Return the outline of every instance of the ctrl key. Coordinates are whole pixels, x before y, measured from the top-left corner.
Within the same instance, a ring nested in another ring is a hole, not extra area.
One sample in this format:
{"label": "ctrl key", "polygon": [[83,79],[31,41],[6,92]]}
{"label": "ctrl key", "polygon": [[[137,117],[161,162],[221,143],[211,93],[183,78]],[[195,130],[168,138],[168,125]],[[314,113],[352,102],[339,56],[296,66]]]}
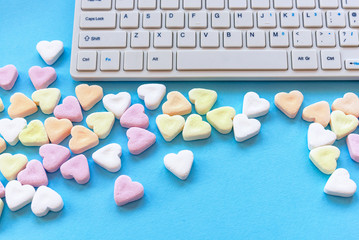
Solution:
{"label": "ctrl key", "polygon": [[347,70],[359,70],[359,59],[350,59],[345,61],[345,65]]}
{"label": "ctrl key", "polygon": [[97,52],[95,51],[87,51],[85,52],[80,52],[78,53],[77,66],[77,70],[80,71],[94,71],[96,70],[97,62]]}

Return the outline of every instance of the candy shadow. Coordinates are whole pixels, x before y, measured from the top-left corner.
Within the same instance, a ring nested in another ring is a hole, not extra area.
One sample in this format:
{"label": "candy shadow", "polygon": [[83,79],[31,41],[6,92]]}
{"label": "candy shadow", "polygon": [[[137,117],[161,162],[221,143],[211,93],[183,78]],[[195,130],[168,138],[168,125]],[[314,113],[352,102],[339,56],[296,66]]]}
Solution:
{"label": "candy shadow", "polygon": [[49,211],[48,214],[42,217],[36,217],[36,222],[41,223],[52,221],[62,216],[64,211],[64,207],[61,211],[57,212],[55,212]]}
{"label": "candy shadow", "polygon": [[128,212],[133,210],[134,209],[142,207],[146,204],[146,202],[144,198],[146,197],[146,193],[142,198],[133,202],[127,203],[126,205],[122,206],[118,206],[117,208],[119,212]]}
{"label": "candy shadow", "polygon": [[351,197],[342,197],[334,196],[326,194],[323,194],[326,196],[322,197],[327,201],[325,202],[332,203],[338,205],[345,206],[349,206],[349,204],[352,204],[357,201],[356,200],[355,196]]}

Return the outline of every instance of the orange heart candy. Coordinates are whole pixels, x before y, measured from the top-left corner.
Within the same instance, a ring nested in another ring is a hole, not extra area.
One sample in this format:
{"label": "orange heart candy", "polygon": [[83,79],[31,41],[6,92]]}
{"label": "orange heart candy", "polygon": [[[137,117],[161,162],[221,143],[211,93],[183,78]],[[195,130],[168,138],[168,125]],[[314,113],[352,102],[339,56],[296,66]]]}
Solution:
{"label": "orange heart candy", "polygon": [[304,98],[302,93],[298,90],[294,90],[289,93],[282,92],[275,95],[275,104],[277,108],[290,118],[295,118],[302,104]]}
{"label": "orange heart candy", "polygon": [[83,110],[87,111],[89,110],[97,103],[103,98],[103,90],[101,86],[95,85],[90,86],[86,84],[79,84],[75,89],[76,96],[78,99],[83,109]]}
{"label": "orange heart candy", "polygon": [[29,98],[22,93],[15,93],[15,94],[11,96],[10,100],[11,104],[8,109],[8,113],[9,115],[12,119],[17,118],[23,118],[35,113],[38,110],[36,104]]}
{"label": "orange heart candy", "polygon": [[358,118],[359,118],[359,99],[357,95],[351,92],[347,93],[346,93],[343,98],[339,98],[334,101],[332,105],[332,111],[339,110],[343,112],[348,115],[352,115]]}
{"label": "orange heart candy", "polygon": [[72,122],[70,120],[66,119],[58,119],[54,117],[51,117],[46,119],[44,123],[45,129],[50,140],[52,144],[58,144],[71,134],[71,130],[73,126]]}
{"label": "orange heart candy", "polygon": [[72,128],[71,133],[72,137],[69,142],[69,147],[74,154],[79,154],[84,152],[98,145],[99,141],[98,137],[95,133],[81,125],[77,125]]}
{"label": "orange heart candy", "polygon": [[303,110],[302,117],[305,121],[312,122],[320,123],[323,127],[325,127],[329,124],[330,120],[330,107],[327,101],[320,101],[304,108]]}
{"label": "orange heart candy", "polygon": [[192,109],[191,103],[179,92],[177,91],[172,91],[167,94],[167,101],[163,104],[162,109],[163,113],[171,116],[176,115],[185,115],[191,113]]}

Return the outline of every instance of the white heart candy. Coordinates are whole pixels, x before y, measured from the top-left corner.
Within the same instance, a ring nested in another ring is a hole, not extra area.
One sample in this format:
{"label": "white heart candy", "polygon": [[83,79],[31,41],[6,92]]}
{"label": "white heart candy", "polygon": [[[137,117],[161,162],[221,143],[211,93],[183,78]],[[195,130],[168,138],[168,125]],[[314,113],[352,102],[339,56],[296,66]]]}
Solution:
{"label": "white heart candy", "polygon": [[36,216],[41,217],[47,215],[49,211],[58,212],[62,210],[64,204],[62,199],[60,195],[55,191],[48,187],[44,186],[40,186],[37,190],[34,196],[32,201],[31,208],[32,211]]}
{"label": "white heart candy", "polygon": [[93,153],[92,157],[95,162],[102,167],[111,172],[116,172],[120,170],[121,166],[121,160],[120,158],[122,154],[122,149],[120,145],[115,143],[113,143],[101,148],[95,152]]}
{"label": "white heart candy", "polygon": [[144,100],[146,107],[150,110],[154,110],[158,108],[160,104],[166,93],[166,86],[162,84],[145,84],[138,87],[137,92],[140,99]]}
{"label": "white heart candy", "polygon": [[234,134],[236,141],[241,142],[242,142],[250,138],[251,138],[259,133],[261,127],[261,123],[258,120],[254,119],[248,119],[248,117],[244,114],[238,114],[234,117],[233,122],[233,128]]}
{"label": "white heart candy", "polygon": [[36,48],[43,60],[49,65],[50,65],[54,64],[59,57],[60,57],[64,50],[63,42],[58,40],[55,40],[50,42],[48,41],[41,41],[37,44]]}
{"label": "white heart candy", "polygon": [[20,182],[16,180],[12,180],[6,185],[5,192],[6,201],[8,206],[11,211],[17,211],[31,202],[35,193],[35,190],[33,186],[29,185],[21,185],[21,183]]}
{"label": "white heart candy", "polygon": [[243,110],[242,110],[244,114],[251,118],[254,117],[259,117],[264,115],[268,113],[270,106],[270,104],[266,99],[260,98],[258,94],[254,92],[249,92],[245,94],[243,102]]}
{"label": "white heart candy", "polygon": [[193,162],[194,156],[192,152],[193,151],[186,150],[182,150],[177,154],[173,153],[167,154],[164,158],[164,164],[166,168],[176,176],[182,180],[186,180],[191,170]]}
{"label": "white heart candy", "polygon": [[327,194],[335,196],[345,197],[349,197],[353,196],[356,191],[357,187],[356,183],[352,180],[350,179],[350,175],[348,171],[346,169],[342,168],[337,168],[332,174],[328,180],[324,188],[324,192]]}
{"label": "white heart candy", "polygon": [[309,150],[311,150],[315,148],[327,145],[331,145],[335,142],[336,138],[336,134],[330,130],[326,130],[320,123],[313,123],[309,125],[307,138],[308,140],[308,146]]}
{"label": "white heart candy", "polygon": [[129,93],[125,92],[121,92],[116,95],[112,94],[105,95],[103,99],[103,102],[105,109],[111,112],[115,115],[117,119],[120,119],[123,114],[131,104],[131,97]]}
{"label": "white heart candy", "polygon": [[12,120],[10,119],[5,118],[0,120],[0,133],[3,137],[9,144],[13,146],[16,145],[19,140],[19,135],[22,130],[27,126],[27,121],[23,118],[16,118]]}

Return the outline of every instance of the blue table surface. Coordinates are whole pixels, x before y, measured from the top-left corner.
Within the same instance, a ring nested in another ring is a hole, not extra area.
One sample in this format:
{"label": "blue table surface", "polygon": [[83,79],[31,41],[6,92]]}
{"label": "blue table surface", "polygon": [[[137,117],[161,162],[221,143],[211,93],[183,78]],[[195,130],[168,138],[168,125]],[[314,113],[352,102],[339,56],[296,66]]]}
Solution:
{"label": "blue table surface", "polygon": [[[190,89],[197,87],[213,89],[218,92],[218,100],[214,107],[231,106],[241,113],[243,95],[250,90],[271,101],[270,114],[260,118],[262,128],[259,135],[243,143],[237,143],[232,134],[222,135],[213,129],[211,138],[199,141],[185,142],[180,135],[170,143],[164,142],[155,124],[155,118],[162,110],[146,111],[150,118],[149,130],[157,134],[157,143],[141,155],[133,156],[128,153],[125,131],[117,120],[110,136],[93,149],[85,153],[89,160],[91,179],[87,185],[78,185],[72,180],[65,180],[59,172],[48,174],[49,186],[62,195],[66,207],[59,213],[52,213],[42,218],[35,217],[29,206],[12,213],[6,206],[0,220],[0,240],[21,239],[77,239],[284,239],[358,239],[359,230],[358,226],[359,204],[357,193],[351,199],[328,196],[322,192],[329,175],[322,174],[309,160],[306,138],[308,123],[300,119],[300,115],[290,120],[273,105],[274,96],[277,92],[297,89],[303,92],[305,99],[302,107],[321,100],[331,103],[348,91],[359,92],[358,82],[175,82],[165,83],[169,91],[177,90],[187,96]],[[74,5],[73,0],[30,1],[14,0],[8,1],[2,0],[0,10],[0,65],[15,64],[19,71],[19,79],[11,91],[0,90],[0,96],[8,108],[10,95],[20,91],[30,96],[34,89],[26,72],[33,65],[46,66],[36,51],[35,46],[39,40],[63,40],[66,51],[54,65],[59,78],[50,86],[60,88],[63,96],[74,95],[74,87],[80,83],[73,81],[69,73]],[[145,194],[142,200],[118,208],[113,199],[113,189],[115,178],[124,173],[145,186]],[[162,158],[168,153],[178,151],[189,148],[195,155],[194,165],[187,181],[181,181],[165,169]],[[92,151],[112,142],[117,142],[123,147],[122,168],[118,173],[110,173],[95,164],[91,158]],[[127,91],[131,94],[133,103],[142,103],[135,92],[140,82],[99,82],[106,94]],[[359,183],[359,165],[351,160],[344,139],[334,143],[342,150],[337,166],[347,168],[355,182]],[[8,153],[23,153],[30,159],[40,159],[37,147],[23,147],[20,143],[13,147],[8,147]],[[83,113],[85,118],[91,112],[104,111],[102,103],[98,103],[92,110]],[[39,111],[26,120],[43,119],[47,117]],[[0,118],[8,117],[6,111],[0,114]],[[4,177],[0,175],[0,182],[7,183]],[[69,138],[62,143],[67,146]]]}

